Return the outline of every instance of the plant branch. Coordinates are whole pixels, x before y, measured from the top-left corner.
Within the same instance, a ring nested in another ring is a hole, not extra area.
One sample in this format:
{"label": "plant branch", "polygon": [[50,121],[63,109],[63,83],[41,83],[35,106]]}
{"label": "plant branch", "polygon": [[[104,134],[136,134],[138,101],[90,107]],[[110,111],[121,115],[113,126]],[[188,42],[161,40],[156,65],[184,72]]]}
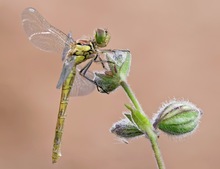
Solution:
{"label": "plant branch", "polygon": [[[165,169],[165,166],[162,157],[157,141],[157,136],[153,130],[153,127],[148,117],[145,115],[148,122],[145,124],[147,124],[144,130],[144,131],[147,135],[148,136],[152,146],[157,163],[159,169]],[[130,99],[134,106],[140,113],[145,114],[140,104],[135,96],[133,92],[129,86],[125,81],[121,81],[120,85],[121,85]]]}
{"label": "plant branch", "polygon": [[143,111],[141,106],[134,94],[130,87],[129,86],[125,81],[121,81],[120,85],[122,86],[125,91],[132,102],[135,108],[142,113],[144,113],[144,111]]}

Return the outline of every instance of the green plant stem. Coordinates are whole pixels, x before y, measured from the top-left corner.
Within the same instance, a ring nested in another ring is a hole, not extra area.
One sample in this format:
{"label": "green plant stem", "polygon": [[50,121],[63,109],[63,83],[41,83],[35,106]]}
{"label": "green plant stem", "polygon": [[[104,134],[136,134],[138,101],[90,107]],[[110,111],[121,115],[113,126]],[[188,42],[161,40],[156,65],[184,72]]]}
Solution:
{"label": "green plant stem", "polygon": [[127,94],[130,99],[134,105],[135,108],[142,113],[144,113],[140,104],[136,98],[133,92],[129,86],[125,81],[121,81],[120,85],[121,85]]}
{"label": "green plant stem", "polygon": [[147,130],[146,132],[148,135],[149,139],[151,143],[152,148],[154,152],[155,160],[156,158],[157,164],[159,169],[165,169],[165,166],[163,161],[162,154],[161,154],[157,140],[157,136],[156,135],[150,127],[148,132]]}
{"label": "green plant stem", "polygon": [[[149,118],[147,116],[148,124],[145,129],[145,131],[148,136],[152,146],[157,163],[159,169],[165,169],[165,166],[162,157],[157,141],[157,136],[153,130],[153,127],[151,123],[150,122]],[[129,86],[125,81],[121,81],[120,85],[121,85],[130,99],[136,109],[140,112],[144,114],[144,112],[133,92]]]}

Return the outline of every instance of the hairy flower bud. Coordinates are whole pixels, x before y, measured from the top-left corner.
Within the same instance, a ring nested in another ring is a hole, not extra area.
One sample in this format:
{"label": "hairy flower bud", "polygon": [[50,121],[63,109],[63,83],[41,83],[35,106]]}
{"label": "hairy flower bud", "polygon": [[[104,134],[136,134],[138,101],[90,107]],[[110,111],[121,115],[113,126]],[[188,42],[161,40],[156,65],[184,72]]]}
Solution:
{"label": "hairy flower bud", "polygon": [[138,137],[139,136],[141,136],[145,134],[139,130],[128,118],[125,118],[121,120],[113,124],[113,125],[110,130],[110,132],[115,134],[118,137],[122,139],[126,140]]}
{"label": "hairy flower bud", "polygon": [[161,109],[158,112],[153,119],[153,125],[155,129],[159,128],[162,131],[169,135],[174,135],[179,136],[191,133],[198,127],[202,113],[200,109],[198,109],[195,105],[191,103],[186,101],[182,101],[172,100],[172,101],[168,103],[163,105]]}
{"label": "hairy flower bud", "polygon": [[116,88],[120,86],[120,78],[119,76],[115,76],[114,77],[113,72],[109,72],[101,73],[96,72],[95,75],[95,81],[97,85],[101,87],[101,88],[100,92],[109,93],[116,89]]}

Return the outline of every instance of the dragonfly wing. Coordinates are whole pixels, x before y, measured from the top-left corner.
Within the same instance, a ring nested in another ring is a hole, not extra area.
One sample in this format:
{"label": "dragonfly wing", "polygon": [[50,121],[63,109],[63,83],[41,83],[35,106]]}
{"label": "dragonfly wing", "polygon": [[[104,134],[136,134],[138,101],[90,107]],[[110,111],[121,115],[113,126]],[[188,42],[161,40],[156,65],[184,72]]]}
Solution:
{"label": "dragonfly wing", "polygon": [[[96,87],[96,85],[89,81],[85,78],[79,74],[80,68],[81,67],[77,66],[76,75],[70,94],[70,96],[82,96],[90,94]],[[94,74],[90,71],[87,71],[86,76],[91,79],[95,78],[94,77]]]}
{"label": "dragonfly wing", "polygon": [[68,38],[66,34],[49,24],[41,15],[36,9],[29,7],[31,8],[26,8],[22,13],[22,24],[25,31],[29,39],[34,45],[36,47],[42,50],[50,52],[57,52],[62,53],[65,46],[65,45],[69,45],[68,42]]}
{"label": "dragonfly wing", "polygon": [[72,37],[72,34],[70,33],[68,33],[66,43],[62,53],[62,62],[68,54],[68,53],[70,49],[70,45],[68,45],[74,43],[74,41]]}
{"label": "dragonfly wing", "polygon": [[58,82],[56,88],[60,89],[63,84],[67,78],[71,71],[74,65],[75,57],[70,58],[66,59],[63,65],[62,71]]}

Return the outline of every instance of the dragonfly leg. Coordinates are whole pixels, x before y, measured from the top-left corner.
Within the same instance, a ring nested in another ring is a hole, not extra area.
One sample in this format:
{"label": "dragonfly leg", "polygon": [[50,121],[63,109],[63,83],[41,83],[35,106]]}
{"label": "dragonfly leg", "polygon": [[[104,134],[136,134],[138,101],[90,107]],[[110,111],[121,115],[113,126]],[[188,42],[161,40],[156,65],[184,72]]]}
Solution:
{"label": "dragonfly leg", "polygon": [[110,94],[106,91],[92,79],[91,79],[86,76],[86,72],[87,72],[91,65],[98,56],[98,54],[96,57],[85,65],[86,66],[82,68],[79,72],[79,74],[85,78],[92,83],[96,85],[97,89],[100,93],[103,93]]}
{"label": "dragonfly leg", "polygon": [[112,70],[108,70],[104,64],[104,61],[105,62],[109,64],[112,64],[114,69],[115,73],[117,73],[117,70],[115,62],[106,60],[102,60],[100,57],[101,60],[95,62],[99,62],[103,63],[101,64],[105,66],[102,67],[107,71],[105,72],[109,72]]}
{"label": "dragonfly leg", "polygon": [[[94,61],[95,62],[101,62],[103,68],[106,69],[107,69],[106,66],[105,66],[103,61],[99,55],[98,56]],[[98,59],[100,60],[97,60]]]}
{"label": "dragonfly leg", "polygon": [[81,69],[79,73],[81,74],[79,75],[85,76],[86,74],[86,73],[92,64],[93,62],[93,60],[90,61]]}
{"label": "dragonfly leg", "polygon": [[[106,70],[107,70],[106,66],[103,64],[106,63],[114,64],[114,68],[115,66],[115,62],[107,60],[103,60],[99,55],[94,59],[94,62],[98,63],[99,61],[101,63],[103,68]],[[98,59],[100,60],[97,60]]]}

